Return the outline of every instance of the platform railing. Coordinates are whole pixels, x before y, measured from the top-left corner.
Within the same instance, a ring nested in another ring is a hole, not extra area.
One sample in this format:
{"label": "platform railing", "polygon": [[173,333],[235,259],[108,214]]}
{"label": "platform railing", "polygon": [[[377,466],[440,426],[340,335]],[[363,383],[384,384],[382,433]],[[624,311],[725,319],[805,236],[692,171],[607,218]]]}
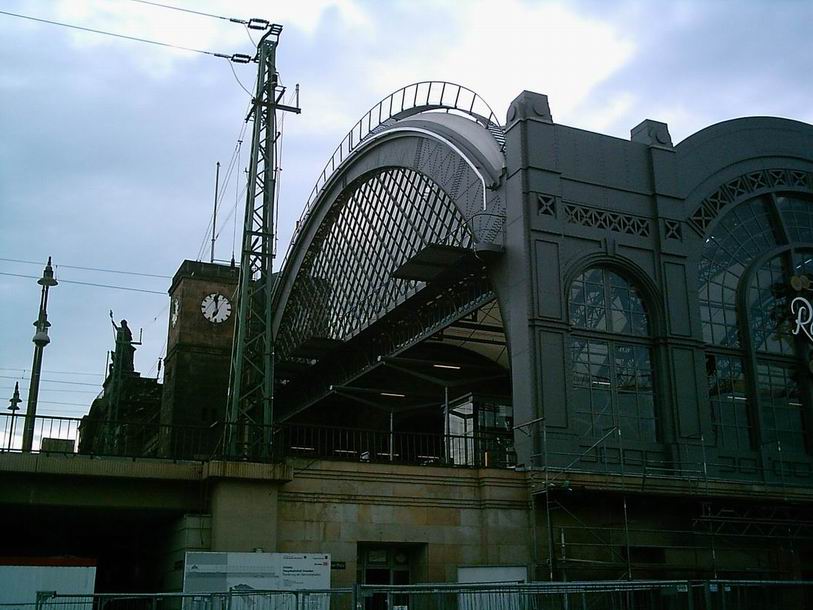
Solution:
{"label": "platform railing", "polygon": [[[162,424],[155,419],[151,421],[138,421],[50,416],[35,416],[33,424],[33,435],[32,452],[46,454],[83,454],[88,455],[203,460],[246,457],[242,456],[228,456],[222,450],[223,424],[219,423],[208,426],[194,425]],[[25,416],[0,414],[0,452],[22,453],[22,438]]]}
{"label": "platform railing", "polygon": [[[286,423],[269,426],[240,424],[234,435],[240,442],[224,451],[223,437],[229,424],[218,422],[208,425],[163,424],[158,421],[120,421],[52,416],[37,416],[34,421],[33,452],[49,454],[77,454],[204,461],[215,460],[234,460],[272,463],[295,457],[377,463],[478,468],[513,468],[517,462],[510,433],[495,432],[459,435],[411,431],[370,429]],[[541,489],[565,487],[575,474],[606,475],[624,486],[635,485],[644,490],[663,481],[680,481],[699,491],[717,483],[760,483],[771,489],[811,486],[808,479],[789,469],[795,462],[778,447],[765,464],[755,464],[751,473],[732,473],[730,464],[716,460],[712,448],[694,441],[669,448],[654,445],[647,451],[615,446],[611,438],[581,451],[546,451],[530,470],[532,481]],[[0,414],[0,452],[21,452],[25,415]]]}
{"label": "platform railing", "polygon": [[468,435],[373,430],[300,424],[280,425],[278,434],[286,455],[364,462],[391,463],[429,466],[488,467],[505,468],[515,466],[515,457],[510,439],[503,434],[487,433]]}
{"label": "platform railing", "polygon": [[[48,416],[36,416],[32,452],[48,454],[72,454],[193,460],[202,461],[221,459],[261,462],[281,462],[287,457],[301,457],[362,462],[403,464],[429,466],[488,467],[509,467],[515,464],[510,439],[503,434],[449,435],[434,433],[358,429],[301,424],[281,424],[270,427],[240,424],[234,432],[237,446],[224,448],[223,440],[226,429],[232,425],[219,422],[206,426],[163,424],[157,421],[143,422]],[[21,452],[24,417],[2,414],[0,418],[0,452]]]}
{"label": "platform railing", "polygon": [[764,445],[761,454],[753,453],[748,471],[737,470],[730,461],[718,458],[716,447],[700,441],[691,439],[667,446],[653,443],[644,449],[634,443],[619,445],[612,435],[582,450],[565,451],[550,449],[534,455],[534,465],[531,469],[540,482],[544,479],[548,486],[560,487],[576,474],[599,475],[627,478],[634,477],[642,490],[662,480],[679,480],[690,484],[699,491],[715,484],[737,484],[758,482],[772,488],[810,487],[810,461],[808,455],[795,455],[783,451],[780,441]]}

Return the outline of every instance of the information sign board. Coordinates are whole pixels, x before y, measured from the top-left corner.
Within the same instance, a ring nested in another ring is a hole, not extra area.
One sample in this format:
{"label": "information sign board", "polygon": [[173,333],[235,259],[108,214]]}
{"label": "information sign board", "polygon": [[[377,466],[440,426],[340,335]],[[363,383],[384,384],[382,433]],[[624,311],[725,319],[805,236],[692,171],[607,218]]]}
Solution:
{"label": "information sign board", "polygon": [[187,552],[184,570],[184,583],[183,592],[188,593],[206,593],[236,591],[265,590],[287,591],[300,590],[330,589],[330,555],[324,554]]}

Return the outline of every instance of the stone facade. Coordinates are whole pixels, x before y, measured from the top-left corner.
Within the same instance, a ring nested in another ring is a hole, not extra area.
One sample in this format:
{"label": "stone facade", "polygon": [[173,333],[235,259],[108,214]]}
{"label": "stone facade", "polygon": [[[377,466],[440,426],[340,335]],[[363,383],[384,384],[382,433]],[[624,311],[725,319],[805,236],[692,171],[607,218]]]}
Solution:
{"label": "stone facade", "polygon": [[448,469],[327,462],[318,462],[295,469],[294,480],[282,487],[279,494],[278,550],[292,552],[328,552],[334,561],[342,562],[347,568],[334,571],[333,585],[345,586],[356,582],[359,545],[412,545],[417,547],[417,561],[411,566],[413,582],[456,581],[456,567],[466,565],[530,565],[532,549],[529,538],[530,527],[527,486],[524,474],[505,470]]}

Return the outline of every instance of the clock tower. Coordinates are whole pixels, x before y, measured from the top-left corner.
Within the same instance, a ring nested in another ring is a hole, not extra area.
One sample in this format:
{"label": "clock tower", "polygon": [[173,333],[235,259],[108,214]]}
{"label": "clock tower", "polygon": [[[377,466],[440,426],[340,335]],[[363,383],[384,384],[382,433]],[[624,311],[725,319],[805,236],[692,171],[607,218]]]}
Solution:
{"label": "clock tower", "polygon": [[239,272],[237,268],[225,265],[185,260],[174,276],[170,289],[170,311],[165,362],[161,418],[161,424],[175,426],[177,442],[187,443],[195,440],[182,438],[183,426],[206,427],[224,419],[228,388],[231,350],[236,312],[235,303]]}

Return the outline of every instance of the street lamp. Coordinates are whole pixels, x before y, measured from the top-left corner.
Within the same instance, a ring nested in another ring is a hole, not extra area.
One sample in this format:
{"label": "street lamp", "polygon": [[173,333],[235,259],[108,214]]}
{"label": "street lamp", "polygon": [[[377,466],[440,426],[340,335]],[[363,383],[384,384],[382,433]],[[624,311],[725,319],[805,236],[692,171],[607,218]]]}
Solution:
{"label": "street lamp", "polygon": [[32,340],[35,346],[33,362],[28,397],[27,411],[25,417],[22,445],[22,451],[30,452],[32,448],[38,395],[42,361],[43,349],[50,342],[48,331],[50,324],[47,320],[47,305],[49,288],[57,285],[51,263],[50,256],[41,277],[37,283],[42,286],[41,299],[38,318],[34,323],[36,331]]}
{"label": "street lamp", "polygon": [[8,409],[10,412],[11,410],[8,449],[9,453],[12,450],[16,413],[20,409],[19,405],[22,401],[19,394],[19,382],[15,382],[15,386],[12,398],[11,397]]}

